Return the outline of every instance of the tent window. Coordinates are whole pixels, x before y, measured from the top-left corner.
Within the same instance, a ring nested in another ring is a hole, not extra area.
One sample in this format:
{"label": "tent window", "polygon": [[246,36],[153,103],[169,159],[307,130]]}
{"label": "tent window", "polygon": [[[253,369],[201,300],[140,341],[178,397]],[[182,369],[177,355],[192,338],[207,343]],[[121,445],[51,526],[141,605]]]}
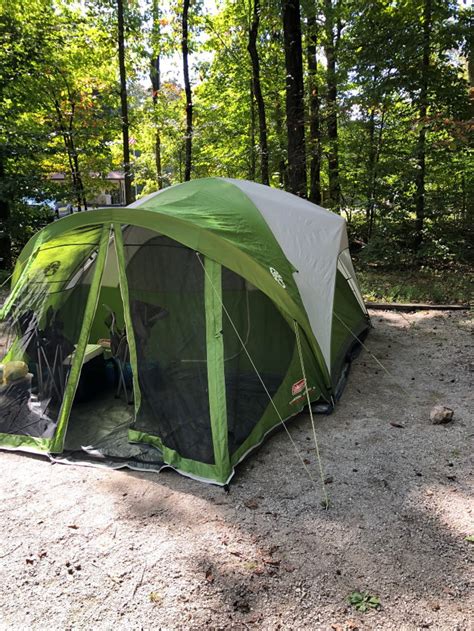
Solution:
{"label": "tent window", "polygon": [[[223,303],[248,350],[268,390],[272,396],[276,393],[287,373],[294,352],[295,338],[289,326],[271,300],[262,292],[253,287],[241,277],[227,269],[222,268],[222,287]],[[229,453],[234,453],[243,443],[262,417],[270,402],[227,316],[223,314],[224,358],[227,408]]]}
{"label": "tent window", "polygon": [[127,281],[129,286],[130,310],[137,352],[137,371],[141,397],[141,405],[133,428],[159,438],[165,446],[176,451],[183,457],[214,465],[208,394],[206,332],[204,291],[204,272],[194,252],[169,238],[144,229],[130,229],[124,236]]}
{"label": "tent window", "polygon": [[81,331],[89,286],[86,281],[70,286],[70,279],[82,268],[94,266],[102,228],[93,227],[68,233],[41,248],[24,272],[26,279],[21,288],[2,325],[2,340],[5,350],[2,361],[3,378],[0,382],[0,433],[51,439],[55,432],[61,405],[72,364],[71,359]]}

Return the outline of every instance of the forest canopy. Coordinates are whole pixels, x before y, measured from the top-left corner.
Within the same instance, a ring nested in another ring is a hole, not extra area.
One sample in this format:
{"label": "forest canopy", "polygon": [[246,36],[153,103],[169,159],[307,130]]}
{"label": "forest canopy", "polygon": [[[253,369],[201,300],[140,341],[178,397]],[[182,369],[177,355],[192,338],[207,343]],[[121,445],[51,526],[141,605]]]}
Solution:
{"label": "forest canopy", "polygon": [[[468,263],[474,178],[470,139],[472,133],[473,61],[473,12],[468,3],[445,0],[205,0],[0,0],[0,265],[7,270],[23,244],[44,218],[25,199],[54,199],[79,211],[88,209],[108,172],[125,173],[125,201],[189,179],[214,176],[250,179],[285,189],[342,214],[347,219],[353,247],[361,249],[361,260],[391,267],[420,265],[443,266]],[[51,176],[65,174],[60,184]]]}

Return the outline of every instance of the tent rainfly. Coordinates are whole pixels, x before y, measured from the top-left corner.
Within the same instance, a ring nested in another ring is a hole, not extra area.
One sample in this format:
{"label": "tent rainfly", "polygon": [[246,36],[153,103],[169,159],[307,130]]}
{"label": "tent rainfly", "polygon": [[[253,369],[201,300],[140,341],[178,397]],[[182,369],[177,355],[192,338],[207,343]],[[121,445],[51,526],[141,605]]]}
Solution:
{"label": "tent rainfly", "polygon": [[3,354],[0,379],[0,448],[42,452],[56,460],[148,470],[170,467],[193,478],[222,485],[229,482],[238,463],[283,421],[300,412],[308,402],[329,412],[340,394],[357,342],[370,326],[349,253],[345,222],[341,217],[288,193],[251,182],[210,177],[177,185],[146,197],[125,208],[108,208],[71,215],[46,226],[28,242],[17,261],[10,294],[1,311]]}

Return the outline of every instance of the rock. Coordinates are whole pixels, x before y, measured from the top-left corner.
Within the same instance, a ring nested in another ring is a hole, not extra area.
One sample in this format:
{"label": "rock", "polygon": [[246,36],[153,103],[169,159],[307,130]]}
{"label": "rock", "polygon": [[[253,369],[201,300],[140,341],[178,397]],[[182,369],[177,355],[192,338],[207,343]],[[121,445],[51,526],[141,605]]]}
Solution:
{"label": "rock", "polygon": [[435,405],[432,409],[430,413],[430,419],[433,424],[444,424],[448,423],[453,420],[454,411],[448,407],[440,405]]}

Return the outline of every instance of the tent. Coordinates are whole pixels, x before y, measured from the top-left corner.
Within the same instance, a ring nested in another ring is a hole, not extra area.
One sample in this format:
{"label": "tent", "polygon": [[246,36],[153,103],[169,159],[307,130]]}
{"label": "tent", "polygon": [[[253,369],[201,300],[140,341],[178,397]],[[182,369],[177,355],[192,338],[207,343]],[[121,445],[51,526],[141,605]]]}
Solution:
{"label": "tent", "polygon": [[54,459],[139,469],[159,469],[167,465],[186,475],[212,483],[227,484],[237,464],[283,421],[300,412],[309,402],[319,409],[330,410],[340,394],[356,345],[370,325],[349,254],[345,222],[341,217],[288,193],[251,182],[210,177],[177,185],[145,197],[125,208],[107,208],[74,214],[46,226],[29,241],[16,262],[10,294],[1,311],[3,353],[0,393],[0,448],[44,452]]}

